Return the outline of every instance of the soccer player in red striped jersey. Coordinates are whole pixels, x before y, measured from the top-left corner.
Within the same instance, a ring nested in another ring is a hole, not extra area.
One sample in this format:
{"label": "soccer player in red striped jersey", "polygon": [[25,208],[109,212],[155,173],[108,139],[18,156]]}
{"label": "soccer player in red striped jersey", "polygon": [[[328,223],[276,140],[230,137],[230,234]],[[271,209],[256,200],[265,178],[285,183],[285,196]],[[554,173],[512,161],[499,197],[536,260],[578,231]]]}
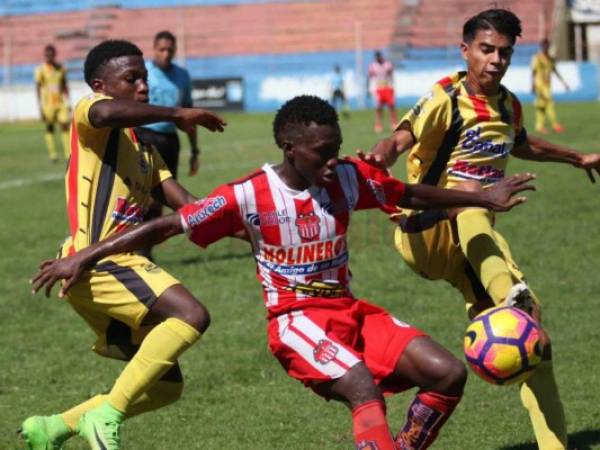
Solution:
{"label": "soccer player in red striped jersey", "polygon": [[[479,205],[505,211],[524,200],[512,194],[531,188],[527,183],[533,177],[528,174],[506,179],[490,191],[474,193],[439,189],[429,186],[405,185],[382,170],[357,159],[338,159],[342,138],[335,109],[325,101],[309,95],[293,98],[281,107],[274,120],[275,141],[283,154],[283,162],[275,165],[267,164],[243,179],[221,185],[205,198],[185,206],[176,213],[147,223],[87,248],[71,257],[47,263],[33,280],[35,291],[45,285],[49,290],[58,278],[66,279],[61,295],[98,259],[115,252],[131,251],[149,242],[157,243],[184,231],[192,241],[203,248],[222,238],[245,232],[252,247],[268,317],[268,340],[270,349],[290,376],[300,381],[325,398],[343,401],[351,408],[357,449],[423,449],[429,446],[460,400],[466,379],[464,364],[420,330],[397,319],[381,308],[355,297],[351,292],[347,233],[353,211],[376,208],[389,212],[399,205],[410,208]],[[420,388],[409,409],[405,425],[393,438],[386,421],[383,394],[399,392],[415,386]]]}
{"label": "soccer player in red striped jersey", "polygon": [[[64,441],[77,432],[86,438],[93,450],[117,450],[119,446],[119,429],[124,418],[162,407],[177,400],[183,388],[183,378],[176,358],[198,339],[209,325],[209,313],[180,282],[143,256],[131,253],[122,253],[98,262],[71,290],[68,297],[69,303],[94,331],[98,338],[93,350],[103,356],[129,361],[108,395],[98,395],[60,414],[29,417],[22,425],[21,434],[29,450],[59,449]],[[105,41],[92,49],[87,56],[84,67],[85,78],[93,93],[83,98],[75,107],[71,132],[71,150],[66,179],[67,206],[70,234],[60,251],[62,255],[76,254],[96,242],[139,223],[154,199],[174,209],[196,199],[175,181],[156,149],[139,141],[132,127],[163,120],[172,122],[185,131],[200,125],[212,131],[223,130],[224,122],[217,116],[207,111],[190,108],[168,108],[148,105],[147,73],[141,50],[127,41]]]}
{"label": "soccer player in red striped jersey", "polygon": [[[511,12],[501,9],[489,9],[471,18],[464,24],[461,51],[468,70],[453,74],[439,81],[402,119],[394,134],[377,144],[365,160],[387,167],[391,166],[401,153],[408,152],[407,167],[409,182],[474,191],[490,188],[505,178],[507,164],[511,155],[527,160],[565,163],[586,170],[593,183],[592,170],[600,170],[600,153],[583,153],[528,135],[523,125],[521,106],[517,97],[500,83],[510,64],[516,39],[521,33],[520,19]],[[470,318],[492,306],[504,303],[520,306],[539,316],[539,302],[524,281],[524,275],[513,260],[507,241],[493,228],[495,221],[493,213],[484,208],[464,208],[445,211],[415,211],[397,214],[396,245],[405,261],[419,274],[430,280],[445,279],[462,292]],[[567,449],[567,434],[563,409],[553,372],[550,341],[544,347],[544,360],[533,375],[521,385],[521,399],[530,416],[540,450]]]}

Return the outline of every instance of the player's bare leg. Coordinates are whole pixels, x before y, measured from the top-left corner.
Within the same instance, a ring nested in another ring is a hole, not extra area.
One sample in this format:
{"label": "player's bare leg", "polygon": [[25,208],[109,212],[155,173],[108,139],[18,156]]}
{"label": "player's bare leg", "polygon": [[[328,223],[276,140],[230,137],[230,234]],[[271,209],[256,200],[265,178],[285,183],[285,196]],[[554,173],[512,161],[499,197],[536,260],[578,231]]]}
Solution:
{"label": "player's bare leg", "polygon": [[414,339],[408,344],[397,364],[395,372],[384,380],[383,384],[392,386],[397,385],[417,385],[420,389],[408,409],[406,422],[396,437],[397,448],[401,450],[419,450],[428,448],[435,440],[440,430],[460,401],[467,378],[467,371],[465,365],[448,351],[429,337],[423,336]]}
{"label": "player's bare leg", "polygon": [[383,131],[382,119],[383,117],[383,106],[379,104],[378,104],[375,110],[375,122],[374,129],[375,133],[382,133]]}
{"label": "player's bare leg", "polygon": [[332,398],[346,403],[352,411],[354,437],[357,448],[376,448],[382,450],[395,450],[395,445],[385,415],[385,406],[383,397],[379,387],[375,384],[372,376],[365,364],[361,362],[352,367],[344,376],[334,381],[319,384],[313,387],[316,392],[326,398]]}
{"label": "player's bare leg", "polygon": [[394,105],[390,105],[389,107],[390,119],[390,125],[392,132],[398,125],[398,119],[397,112]]}

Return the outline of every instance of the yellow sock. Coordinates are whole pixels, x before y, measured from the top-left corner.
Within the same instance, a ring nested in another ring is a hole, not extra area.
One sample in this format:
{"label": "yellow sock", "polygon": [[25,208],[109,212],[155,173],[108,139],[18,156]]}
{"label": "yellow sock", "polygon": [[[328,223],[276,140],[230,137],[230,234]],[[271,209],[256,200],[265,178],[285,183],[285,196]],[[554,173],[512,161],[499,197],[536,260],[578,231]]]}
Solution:
{"label": "yellow sock", "polygon": [[546,116],[547,116],[552,127],[556,127],[558,124],[558,122],[555,110],[554,102],[555,101],[551,100],[547,102],[546,112]]}
{"label": "yellow sock", "polygon": [[70,140],[69,131],[62,131],[61,129],[61,137],[63,148],[64,156],[66,161],[69,158],[70,154]]}
{"label": "yellow sock", "polygon": [[[152,411],[161,408],[177,401],[181,396],[183,389],[183,382],[175,382],[158,380],[147,392],[140,395],[130,406],[125,417],[130,418],[146,412]],[[88,411],[99,406],[107,399],[108,395],[97,395],[62,413],[61,416],[71,431],[75,432],[77,423],[82,415]]]}
{"label": "yellow sock", "polygon": [[53,161],[57,159],[56,146],[53,133],[47,132],[44,133],[45,141],[50,159]]}
{"label": "yellow sock", "polygon": [[545,108],[536,107],[535,110],[535,128],[538,132],[539,131],[543,129],[545,124]]}
{"label": "yellow sock", "polygon": [[180,354],[200,338],[200,334],[196,329],[179,319],[169,318],[154,328],[146,337],[142,343],[139,350],[125,368],[115,383],[108,397],[108,403],[119,411],[127,412],[131,404],[143,393],[149,390],[151,386],[165,374],[175,363]]}
{"label": "yellow sock", "polygon": [[159,380],[146,392],[140,395],[129,407],[126,414],[126,418],[130,418],[146,412],[152,411],[166,406],[175,402],[180,398],[183,391],[184,382],[176,382]]}
{"label": "yellow sock", "polygon": [[511,273],[493,235],[492,220],[491,212],[482,208],[472,208],[459,213],[456,219],[458,234],[462,250],[485,289],[496,305],[505,299],[514,283]]}
{"label": "yellow sock", "polygon": [[540,450],[567,450],[567,433],[564,412],[553,372],[552,361],[542,361],[534,373],[521,386],[520,394],[523,405],[528,409],[537,442]]}
{"label": "yellow sock", "polygon": [[60,414],[71,431],[75,431],[77,423],[82,415],[86,412],[98,406],[106,400],[107,395],[97,395],[80,404]]}

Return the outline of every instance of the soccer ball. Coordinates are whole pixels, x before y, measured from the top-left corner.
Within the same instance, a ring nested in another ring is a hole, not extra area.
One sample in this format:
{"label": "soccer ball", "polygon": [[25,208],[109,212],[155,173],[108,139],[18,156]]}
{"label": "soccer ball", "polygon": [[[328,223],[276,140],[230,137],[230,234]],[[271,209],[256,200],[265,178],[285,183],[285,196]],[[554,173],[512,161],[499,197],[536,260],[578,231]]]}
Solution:
{"label": "soccer ball", "polygon": [[535,320],[525,312],[515,307],[501,306],[486,310],[474,318],[467,328],[464,339],[464,350],[466,359],[473,371],[487,382],[498,385],[508,385],[522,382],[531,375],[541,360],[541,347],[539,339],[539,327]]}

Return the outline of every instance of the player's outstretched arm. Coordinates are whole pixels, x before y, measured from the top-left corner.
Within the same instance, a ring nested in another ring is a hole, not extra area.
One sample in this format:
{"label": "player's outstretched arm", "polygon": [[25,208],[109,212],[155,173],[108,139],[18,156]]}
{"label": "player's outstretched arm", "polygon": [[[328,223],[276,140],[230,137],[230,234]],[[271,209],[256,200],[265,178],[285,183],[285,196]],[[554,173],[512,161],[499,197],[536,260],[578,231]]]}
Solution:
{"label": "player's outstretched arm", "polygon": [[198,198],[193,195],[182,186],[178,181],[173,178],[168,178],[155,188],[152,191],[152,197],[161,204],[167,206],[173,210],[177,210],[187,204],[195,202]]}
{"label": "player's outstretched arm", "polygon": [[387,138],[381,140],[372,147],[369,153],[365,154],[361,152],[358,153],[359,158],[366,162],[381,168],[387,168],[392,166],[400,155],[411,148],[414,144],[414,137],[407,122],[400,125],[400,128]]}
{"label": "player's outstretched arm", "polygon": [[179,128],[187,133],[192,131],[195,126],[201,126],[211,131],[223,131],[226,123],[221,117],[209,111],[198,108],[169,108],[123,99],[109,99],[96,102],[91,106],[88,116],[91,124],[96,128],[112,127],[117,128],[134,127],[156,122],[165,121],[172,122]]}
{"label": "player's outstretched arm", "polygon": [[560,145],[553,144],[536,136],[528,135],[526,142],[514,148],[511,154],[519,158],[533,161],[566,163],[585,170],[591,182],[595,183],[595,179],[593,173],[594,169],[600,175],[600,153],[581,153]]}
{"label": "player's outstretched arm", "polygon": [[515,195],[526,190],[536,190],[529,182],[535,178],[534,174],[527,173],[505,178],[490,188],[479,192],[471,192],[449,189],[444,189],[422,184],[405,184],[405,193],[399,204],[400,207],[411,209],[444,209],[462,207],[481,207],[496,211],[507,211],[526,201],[526,197]]}
{"label": "player's outstretched arm", "polygon": [[136,251],[146,247],[156,245],[184,231],[178,214],[175,213],[152,220],[139,226],[133,227],[83,249],[74,255],[60,259],[48,260],[41,264],[38,272],[31,280],[33,294],[45,287],[45,295],[49,296],[52,288],[57,281],[64,279],[65,281],[59,292],[59,297],[63,297],[68,290],[78,279],[85,270],[93,266],[96,262],[109,255]]}

